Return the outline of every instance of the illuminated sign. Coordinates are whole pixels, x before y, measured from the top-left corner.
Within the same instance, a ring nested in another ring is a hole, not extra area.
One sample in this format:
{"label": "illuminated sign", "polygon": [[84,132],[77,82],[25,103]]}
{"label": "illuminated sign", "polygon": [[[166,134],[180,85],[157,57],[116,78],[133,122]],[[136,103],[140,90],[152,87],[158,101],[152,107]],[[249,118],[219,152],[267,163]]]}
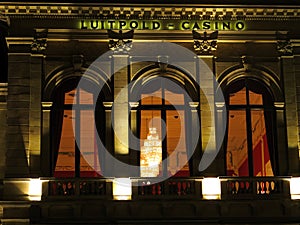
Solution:
{"label": "illuminated sign", "polygon": [[92,19],[88,20],[80,20],[79,25],[80,29],[105,30],[109,29],[126,30],[130,29],[130,30],[134,29],[143,30],[245,30],[246,26],[244,21],[230,21],[208,20],[181,20],[177,21],[171,20],[111,20],[113,19],[103,20]]}

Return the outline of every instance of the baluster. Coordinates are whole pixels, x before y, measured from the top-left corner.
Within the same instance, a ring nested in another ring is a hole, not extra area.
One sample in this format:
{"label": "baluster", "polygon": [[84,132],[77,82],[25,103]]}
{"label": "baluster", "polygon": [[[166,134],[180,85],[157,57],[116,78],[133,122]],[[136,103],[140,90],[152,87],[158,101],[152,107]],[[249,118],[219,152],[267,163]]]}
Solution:
{"label": "baluster", "polygon": [[235,181],[235,187],[236,193],[239,193],[239,182],[237,181]]}
{"label": "baluster", "polygon": [[275,193],[275,181],[271,181],[270,186],[270,194],[273,193]]}
{"label": "baluster", "polygon": [[233,181],[229,181],[228,183],[229,193],[232,194],[237,194],[237,191],[235,186],[235,182]]}
{"label": "baluster", "polygon": [[176,186],[177,188],[177,195],[180,196],[181,194],[181,183],[182,182],[178,181]]}
{"label": "baluster", "polygon": [[153,185],[152,186],[152,195],[156,195],[156,184],[155,184]]}
{"label": "baluster", "polygon": [[265,184],[265,194],[270,194],[270,181],[266,181]]}
{"label": "baluster", "polygon": [[161,191],[161,184],[159,182],[157,185],[157,195],[161,195],[162,194]]}
{"label": "baluster", "polygon": [[251,192],[250,187],[250,183],[247,181],[246,180],[245,185],[246,193],[251,193],[250,190]]}
{"label": "baluster", "polygon": [[143,185],[138,187],[139,191],[139,194],[143,196],[145,194],[144,191],[144,184],[141,184]]}
{"label": "baluster", "polygon": [[260,183],[259,181],[255,182],[257,183],[257,194],[261,194],[261,190]]}
{"label": "baluster", "polygon": [[182,194],[184,195],[188,194],[186,193],[186,189],[187,185],[186,182],[182,182]]}
{"label": "baluster", "polygon": [[187,194],[191,194],[192,190],[191,189],[191,183],[189,180],[187,183],[186,192]]}

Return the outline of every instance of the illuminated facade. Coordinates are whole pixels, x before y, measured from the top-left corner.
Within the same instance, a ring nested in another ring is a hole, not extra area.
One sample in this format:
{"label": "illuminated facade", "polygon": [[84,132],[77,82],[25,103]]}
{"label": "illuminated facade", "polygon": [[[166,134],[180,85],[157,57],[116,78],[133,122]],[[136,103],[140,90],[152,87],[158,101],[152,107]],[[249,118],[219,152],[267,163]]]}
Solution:
{"label": "illuminated facade", "polygon": [[249,4],[250,5],[192,3],[182,4],[101,3],[97,2],[81,3],[7,3],[0,4],[0,124],[0,151],[1,201],[1,224],[59,224],[63,223],[96,224],[197,224],[201,223],[224,224],[298,224],[300,215],[300,152],[299,146],[300,58],[300,7],[289,3],[277,5]]}

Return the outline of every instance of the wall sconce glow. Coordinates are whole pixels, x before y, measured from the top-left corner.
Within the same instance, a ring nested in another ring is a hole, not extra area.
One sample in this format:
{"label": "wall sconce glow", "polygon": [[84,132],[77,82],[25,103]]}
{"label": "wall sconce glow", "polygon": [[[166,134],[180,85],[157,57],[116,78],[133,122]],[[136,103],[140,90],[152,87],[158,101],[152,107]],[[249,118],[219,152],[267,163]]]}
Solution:
{"label": "wall sconce glow", "polygon": [[296,200],[296,199],[300,199],[300,177],[294,177],[296,178],[291,178],[290,183],[290,189],[291,199]]}
{"label": "wall sconce glow", "polygon": [[29,186],[28,194],[30,202],[31,201],[39,201],[41,200],[42,192],[42,181],[38,178],[36,179],[30,179]]}
{"label": "wall sconce glow", "polygon": [[202,191],[203,199],[210,199],[208,200],[217,199],[221,199],[221,184],[219,178],[204,178],[202,181]]}
{"label": "wall sconce glow", "polygon": [[130,178],[115,178],[113,181],[113,199],[116,200],[131,200],[132,193],[131,182]]}

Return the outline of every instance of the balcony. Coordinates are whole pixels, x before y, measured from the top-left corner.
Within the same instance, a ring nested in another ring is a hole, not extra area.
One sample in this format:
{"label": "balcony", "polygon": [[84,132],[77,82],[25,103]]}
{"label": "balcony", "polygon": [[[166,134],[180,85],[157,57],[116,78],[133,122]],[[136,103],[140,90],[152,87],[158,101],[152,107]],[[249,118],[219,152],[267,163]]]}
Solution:
{"label": "balcony", "polygon": [[[223,177],[219,178],[221,189],[220,197],[216,199],[224,200],[233,199],[239,200],[266,199],[290,199],[290,179],[285,177],[258,177],[254,178],[242,177]],[[160,182],[155,178],[131,178],[132,188],[132,200],[159,199],[174,199],[178,200],[183,199],[194,199],[201,200],[205,199],[202,193],[203,184],[202,183],[205,178],[171,178],[164,181]],[[96,179],[56,179],[53,178],[44,180],[47,181],[43,183],[42,200],[49,201],[54,200],[67,199],[94,198],[113,200],[112,184],[113,179],[98,178]]]}
{"label": "balcony", "polygon": [[[239,223],[244,224],[246,219],[248,223],[258,221],[272,223],[290,223],[299,222],[300,208],[300,200],[291,200],[290,188],[291,178],[285,177],[259,177],[253,178],[243,177],[223,177],[211,180],[205,178],[171,178],[161,182],[154,178],[130,178],[130,186],[127,190],[131,200],[116,200],[114,186],[115,179],[111,178],[89,179],[57,179],[51,178],[42,180],[41,201],[22,201],[30,205],[29,216],[33,224],[56,223],[63,221],[67,223],[96,223],[101,220],[105,224],[110,224],[112,220],[116,222],[132,224],[148,221],[173,221],[172,223],[182,222],[195,223],[206,221],[210,223]],[[4,198],[13,195],[5,195],[10,191],[6,190],[14,182],[4,181]],[[24,194],[19,199],[24,199]]]}

